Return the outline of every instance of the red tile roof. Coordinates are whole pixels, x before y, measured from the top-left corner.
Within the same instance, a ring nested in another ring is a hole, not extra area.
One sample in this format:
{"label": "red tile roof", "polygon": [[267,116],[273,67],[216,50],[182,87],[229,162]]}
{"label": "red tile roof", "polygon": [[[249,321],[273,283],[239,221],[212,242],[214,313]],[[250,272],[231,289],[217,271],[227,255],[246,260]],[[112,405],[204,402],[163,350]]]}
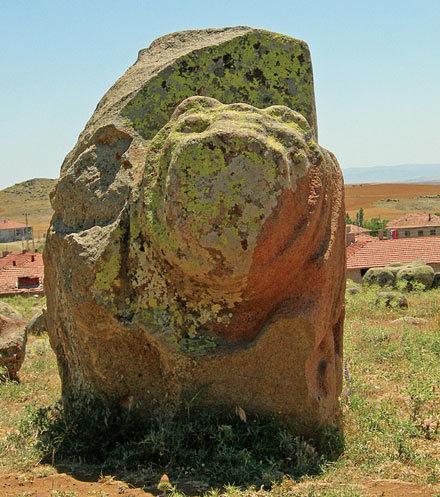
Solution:
{"label": "red tile roof", "polygon": [[[0,259],[0,295],[9,295],[25,293],[44,293],[43,285],[44,277],[44,265],[41,253],[11,253]],[[38,277],[40,284],[37,288],[18,288],[18,278],[26,278],[24,277],[34,278]],[[16,266],[12,265],[15,260]]]}
{"label": "red tile roof", "polygon": [[10,220],[4,220],[0,221],[0,230],[4,230],[24,228],[26,227],[26,224],[21,223],[16,221]]}
{"label": "red tile roof", "polygon": [[[29,252],[21,253],[15,253],[11,252],[5,256],[0,258],[0,268],[9,267],[23,267],[30,264],[37,266],[43,266],[43,261],[41,253],[33,253]],[[13,265],[15,261],[15,266]]]}
{"label": "red tile roof", "polygon": [[355,242],[352,243],[346,247],[347,258],[351,256],[356,252],[367,244],[368,243],[377,240],[377,238],[375,238],[367,234],[360,234],[355,237]]}
{"label": "red tile roof", "polygon": [[380,267],[395,262],[409,263],[418,260],[428,263],[436,263],[440,264],[440,236],[430,237],[405,238],[392,240],[376,240],[365,244],[353,253],[347,253],[347,268],[352,269],[376,267]]}
{"label": "red tile roof", "polygon": [[374,237],[370,235],[367,233],[361,233],[355,236],[355,238],[356,242],[368,242],[377,240],[377,237]]}
{"label": "red tile roof", "polygon": [[352,224],[347,224],[346,227],[349,228],[349,233],[361,234],[362,233],[369,233],[369,230],[366,229],[362,227]]}
{"label": "red tile roof", "polygon": [[408,214],[400,218],[392,220],[387,224],[387,229],[398,228],[416,228],[421,227],[440,226],[440,216],[429,214],[423,213],[425,214]]}

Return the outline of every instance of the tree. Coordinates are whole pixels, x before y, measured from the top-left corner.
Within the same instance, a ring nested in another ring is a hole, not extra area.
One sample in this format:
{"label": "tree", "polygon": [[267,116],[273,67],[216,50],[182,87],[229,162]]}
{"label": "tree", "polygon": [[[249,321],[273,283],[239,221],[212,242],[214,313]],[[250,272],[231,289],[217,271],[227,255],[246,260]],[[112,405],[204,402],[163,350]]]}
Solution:
{"label": "tree", "polygon": [[369,230],[370,230],[370,234],[373,236],[377,236],[377,235],[380,229],[381,230],[385,231],[388,220],[384,219],[382,219],[379,217],[375,217],[365,221],[363,226]]}
{"label": "tree", "polygon": [[354,224],[354,223],[350,216],[348,212],[346,212],[345,219],[345,221],[346,225],[350,224]]}
{"label": "tree", "polygon": [[364,225],[364,211],[362,206],[356,214],[356,219],[355,224],[360,227],[363,227]]}

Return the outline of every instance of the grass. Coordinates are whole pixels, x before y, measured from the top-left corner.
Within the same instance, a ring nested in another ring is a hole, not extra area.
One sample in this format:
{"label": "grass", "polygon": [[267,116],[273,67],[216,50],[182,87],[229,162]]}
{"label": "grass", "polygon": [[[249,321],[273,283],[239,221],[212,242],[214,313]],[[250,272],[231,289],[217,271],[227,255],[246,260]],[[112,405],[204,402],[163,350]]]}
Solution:
{"label": "grass", "polygon": [[[362,497],[364,495],[353,489],[328,490],[324,489],[319,490],[299,491],[289,488],[289,485],[281,485],[269,492],[263,489],[251,488],[247,490],[243,490],[237,487],[232,486],[228,486],[221,492],[214,489],[204,493],[205,497]],[[58,491],[56,490],[51,492],[51,497],[84,497],[75,491]],[[173,487],[170,491],[161,493],[167,497],[187,497]],[[96,497],[110,497],[106,492],[100,491],[97,493],[92,493]],[[15,497],[33,497],[34,493],[21,493]],[[123,493],[127,497],[131,497],[131,494]]]}
{"label": "grass", "polygon": [[[360,294],[347,296],[347,312],[345,356],[350,370],[352,393],[343,401],[346,427],[346,449],[344,458],[365,475],[377,476],[381,473],[387,477],[429,483],[439,482],[440,477],[438,423],[439,419],[440,349],[440,291],[416,292],[408,294],[409,310],[386,309],[374,306],[374,299],[377,289],[362,289]],[[428,325],[421,327],[408,325],[394,326],[389,323],[403,314],[428,319]]]}
{"label": "grass", "polygon": [[178,480],[200,480],[214,484],[232,483],[238,485],[269,485],[275,481],[281,481],[286,473],[294,478],[321,473],[328,461],[340,453],[341,441],[337,432],[327,431],[314,440],[305,440],[290,433],[273,419],[251,416],[244,423],[235,413],[190,411],[182,418],[156,417],[151,421],[140,424],[137,419],[129,419],[126,413],[108,412],[101,404],[79,401],[64,409],[59,404],[43,409],[27,408],[15,432],[8,438],[8,443],[17,465],[20,454],[26,454],[31,448],[30,459],[36,456],[43,462],[74,466],[79,461],[99,467],[100,472],[116,472],[122,476],[130,472],[142,471],[143,479],[151,485],[165,472],[171,474]]}
{"label": "grass", "polygon": [[[371,479],[392,479],[424,485],[440,483],[439,385],[440,381],[440,290],[408,293],[409,309],[387,308],[375,305],[377,288],[361,288],[359,293],[346,296],[347,314],[345,330],[345,385],[341,401],[344,415],[345,448],[340,458],[331,457],[330,448],[337,452],[336,440],[329,437],[318,440],[303,440],[287,433],[272,420],[253,418],[244,423],[236,416],[216,413],[205,415],[194,413],[178,424],[169,419],[160,419],[141,430],[129,420],[108,416],[104,410],[82,404],[73,412],[65,413],[56,403],[60,393],[55,361],[46,337],[31,337],[26,361],[20,374],[22,383],[7,382],[0,387],[0,470],[34,470],[44,463],[94,467],[98,473],[115,474],[130,481],[157,483],[160,474],[166,471],[172,482],[169,495],[178,497],[174,482],[197,480],[205,491],[212,485],[227,484],[222,494],[231,497],[361,497],[359,482]],[[420,326],[406,324],[392,325],[392,321],[403,316],[422,317],[428,322]],[[214,497],[220,494],[213,490],[207,496]]]}
{"label": "grass", "polygon": [[26,319],[30,319],[36,314],[42,310],[46,305],[46,298],[43,296],[28,296],[17,295],[9,297],[1,297],[1,302],[8,304],[14,308],[22,317]]}
{"label": "grass", "polygon": [[394,209],[400,210],[406,212],[416,212],[418,211],[435,213],[440,211],[440,194],[434,194],[430,195],[427,195],[410,198],[403,199],[401,198],[397,199],[381,200],[375,204],[376,206],[384,208],[390,207],[390,203]]}

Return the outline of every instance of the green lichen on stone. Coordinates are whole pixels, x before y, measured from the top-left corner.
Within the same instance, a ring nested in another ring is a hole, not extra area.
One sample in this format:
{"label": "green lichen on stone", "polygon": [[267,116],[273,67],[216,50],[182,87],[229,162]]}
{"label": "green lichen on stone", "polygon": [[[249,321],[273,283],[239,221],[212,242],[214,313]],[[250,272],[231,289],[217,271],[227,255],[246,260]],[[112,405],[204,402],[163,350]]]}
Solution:
{"label": "green lichen on stone", "polygon": [[305,116],[316,133],[316,120],[314,98],[312,67],[308,47],[304,42],[282,35],[256,30],[221,44],[205,47],[181,57],[154,76],[123,109],[122,116],[130,120],[133,127],[144,138],[151,139],[168,121],[176,106],[185,99],[194,95],[210,96],[225,103],[243,102],[258,108],[264,108],[274,105],[286,106]]}
{"label": "green lichen on stone", "polygon": [[101,260],[96,273],[93,288],[95,295],[100,301],[109,305],[114,306],[113,300],[114,296],[114,289],[119,286],[120,282],[121,260],[122,261],[120,239],[122,235],[122,228],[117,228],[112,234],[111,239]]}
{"label": "green lichen on stone", "polygon": [[115,281],[119,274],[120,266],[120,255],[118,249],[120,247],[112,247],[112,253],[109,259],[101,269],[96,275],[95,286],[97,289],[104,290],[110,290]]}

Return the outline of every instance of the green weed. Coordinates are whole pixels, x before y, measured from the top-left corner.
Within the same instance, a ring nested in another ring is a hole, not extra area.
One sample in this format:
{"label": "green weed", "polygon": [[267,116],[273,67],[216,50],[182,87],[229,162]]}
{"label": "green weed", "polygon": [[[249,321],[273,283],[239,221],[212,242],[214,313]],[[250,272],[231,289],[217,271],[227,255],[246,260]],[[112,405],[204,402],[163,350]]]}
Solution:
{"label": "green weed", "polygon": [[31,296],[15,295],[17,296],[5,297],[1,297],[1,301],[6,303],[10,305],[20,314],[26,319],[30,319],[36,314],[41,311],[42,308],[46,306],[46,298],[43,296]]}
{"label": "green weed", "polygon": [[28,409],[11,441],[19,446],[33,444],[43,461],[61,464],[76,462],[99,465],[103,470],[124,471],[148,468],[152,482],[165,471],[178,479],[198,478],[213,483],[232,483],[241,485],[255,483],[267,485],[274,481],[280,481],[286,473],[295,478],[307,474],[318,474],[329,459],[340,453],[342,441],[336,432],[330,431],[323,433],[314,440],[305,440],[290,433],[275,420],[256,416],[249,416],[247,422],[243,422],[234,414],[218,411],[190,412],[183,417],[175,418],[157,416],[143,423],[122,413],[111,412],[96,402],[77,401],[64,408],[60,404],[42,409]]}

